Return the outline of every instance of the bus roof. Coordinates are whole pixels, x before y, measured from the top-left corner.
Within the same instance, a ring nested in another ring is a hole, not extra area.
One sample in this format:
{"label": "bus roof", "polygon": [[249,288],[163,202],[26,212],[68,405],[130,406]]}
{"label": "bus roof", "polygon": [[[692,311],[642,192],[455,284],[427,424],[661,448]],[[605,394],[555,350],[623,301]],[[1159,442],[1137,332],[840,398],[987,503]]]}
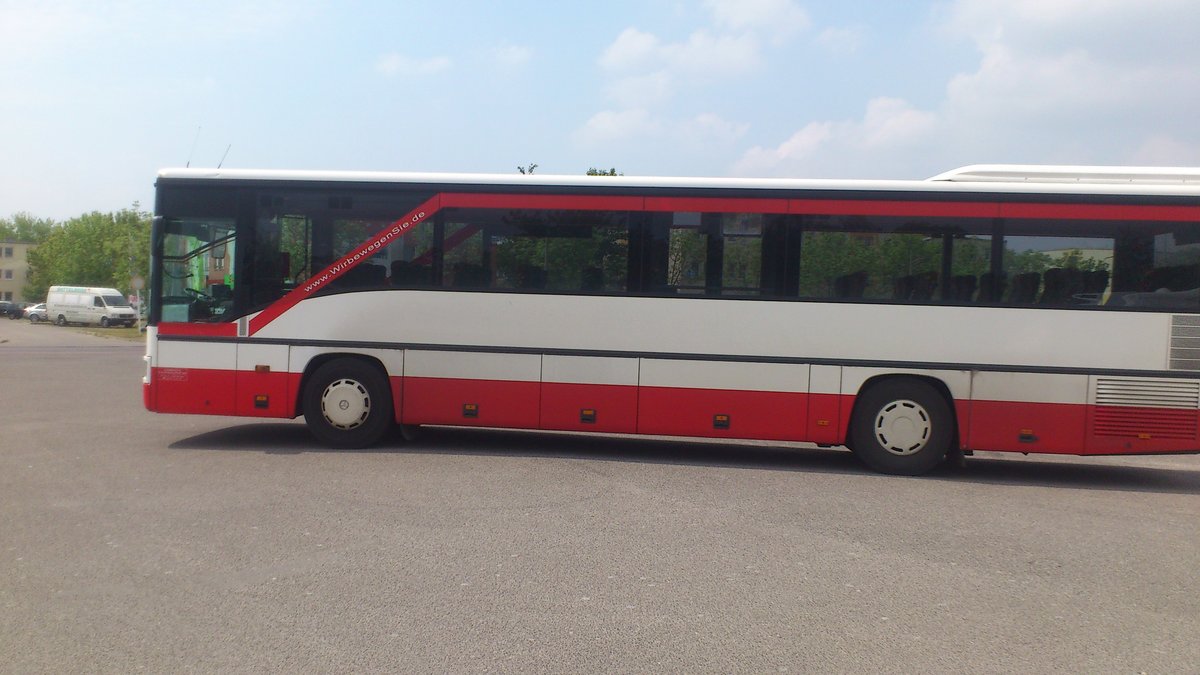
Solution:
{"label": "bus roof", "polygon": [[972,165],[952,170],[933,177],[929,181],[971,182],[1034,183],[1073,183],[1095,185],[1200,185],[1200,168],[1176,167],[1061,166],[1016,165]]}
{"label": "bus roof", "polygon": [[802,189],[825,190],[919,192],[979,192],[1162,195],[1200,196],[1200,168],[1006,165],[973,165],[952,170],[924,180],[871,180],[705,177],[604,176],[575,175],[398,172],[201,168],[167,168],[159,171],[158,178],[170,181],[217,181],[349,183],[393,183],[489,186],[608,187],[631,189],[646,188],[798,190]]}

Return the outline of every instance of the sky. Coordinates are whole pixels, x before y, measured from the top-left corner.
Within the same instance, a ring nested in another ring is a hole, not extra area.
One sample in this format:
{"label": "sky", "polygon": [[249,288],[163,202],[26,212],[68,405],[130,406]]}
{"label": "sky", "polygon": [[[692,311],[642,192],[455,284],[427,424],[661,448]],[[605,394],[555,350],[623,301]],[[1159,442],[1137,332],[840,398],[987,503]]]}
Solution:
{"label": "sky", "polygon": [[540,174],[583,174],[589,167],[616,168],[627,175],[922,179],[962,165],[985,163],[1200,166],[1200,1],[1188,0],[620,0],[581,2],[452,0],[395,2],[293,0],[117,1],[0,0],[0,219],[20,212],[61,221],[88,212],[153,207],[153,179],[160,168],[185,166],[242,168],[516,173],[516,167],[537,163]]}

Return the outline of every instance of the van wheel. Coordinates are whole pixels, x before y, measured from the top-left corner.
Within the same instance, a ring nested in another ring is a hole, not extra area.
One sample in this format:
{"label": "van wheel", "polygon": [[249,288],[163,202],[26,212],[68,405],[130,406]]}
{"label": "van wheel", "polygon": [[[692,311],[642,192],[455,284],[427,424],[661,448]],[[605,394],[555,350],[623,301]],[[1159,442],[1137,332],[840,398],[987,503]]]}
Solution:
{"label": "van wheel", "polygon": [[64,315],[59,315],[56,320],[56,325],[61,326],[66,326],[67,322]]}
{"label": "van wheel", "polygon": [[309,378],[304,391],[302,406],[306,422],[312,434],[325,445],[338,448],[363,448],[378,442],[390,429],[395,421],[390,388],[386,377],[380,369],[358,359],[338,358],[319,366]]}
{"label": "van wheel", "polygon": [[100,326],[103,328],[107,328],[111,325],[110,324],[108,317],[102,317],[100,322]]}
{"label": "van wheel", "polygon": [[870,468],[887,474],[916,475],[926,473],[944,460],[955,439],[955,424],[953,411],[945,397],[929,383],[915,379],[891,379],[872,386],[860,394],[851,419],[848,440],[852,451]]}

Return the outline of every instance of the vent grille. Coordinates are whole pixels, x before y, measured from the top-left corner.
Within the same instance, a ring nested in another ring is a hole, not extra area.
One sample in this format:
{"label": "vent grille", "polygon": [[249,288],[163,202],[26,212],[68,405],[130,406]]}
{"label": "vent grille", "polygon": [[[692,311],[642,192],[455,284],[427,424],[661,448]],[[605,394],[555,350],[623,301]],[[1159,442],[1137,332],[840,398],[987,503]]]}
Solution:
{"label": "vent grille", "polygon": [[1200,408],[1200,382],[1173,380],[1142,380],[1107,378],[1097,378],[1096,402],[1097,406],[1122,406],[1168,408],[1194,411]]}
{"label": "vent grille", "polygon": [[1170,336],[1170,345],[1169,370],[1200,371],[1200,315],[1173,315]]}
{"label": "vent grille", "polygon": [[1161,380],[1137,380],[1106,378],[1098,378],[1096,386],[1096,406],[1094,416],[1094,431],[1096,435],[1145,439],[1151,438],[1193,440],[1197,435],[1198,412],[1200,414],[1200,382]]}

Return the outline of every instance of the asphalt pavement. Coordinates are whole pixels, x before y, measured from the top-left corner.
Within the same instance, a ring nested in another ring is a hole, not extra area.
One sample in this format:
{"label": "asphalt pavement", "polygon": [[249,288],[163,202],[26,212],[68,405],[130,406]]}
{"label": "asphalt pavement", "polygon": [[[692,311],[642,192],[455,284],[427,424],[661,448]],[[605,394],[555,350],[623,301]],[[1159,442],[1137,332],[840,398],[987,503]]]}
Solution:
{"label": "asphalt pavement", "polygon": [[142,345],[57,327],[0,321],[0,672],[623,672],[1061,672],[1196,673],[1200,665],[1200,457],[1036,458],[988,453],[922,478],[887,477],[866,471],[847,452],[794,444],[738,444],[481,430],[431,429],[409,444],[397,435],[370,451],[327,451],[316,446],[300,422],[149,414],[141,408]]}

